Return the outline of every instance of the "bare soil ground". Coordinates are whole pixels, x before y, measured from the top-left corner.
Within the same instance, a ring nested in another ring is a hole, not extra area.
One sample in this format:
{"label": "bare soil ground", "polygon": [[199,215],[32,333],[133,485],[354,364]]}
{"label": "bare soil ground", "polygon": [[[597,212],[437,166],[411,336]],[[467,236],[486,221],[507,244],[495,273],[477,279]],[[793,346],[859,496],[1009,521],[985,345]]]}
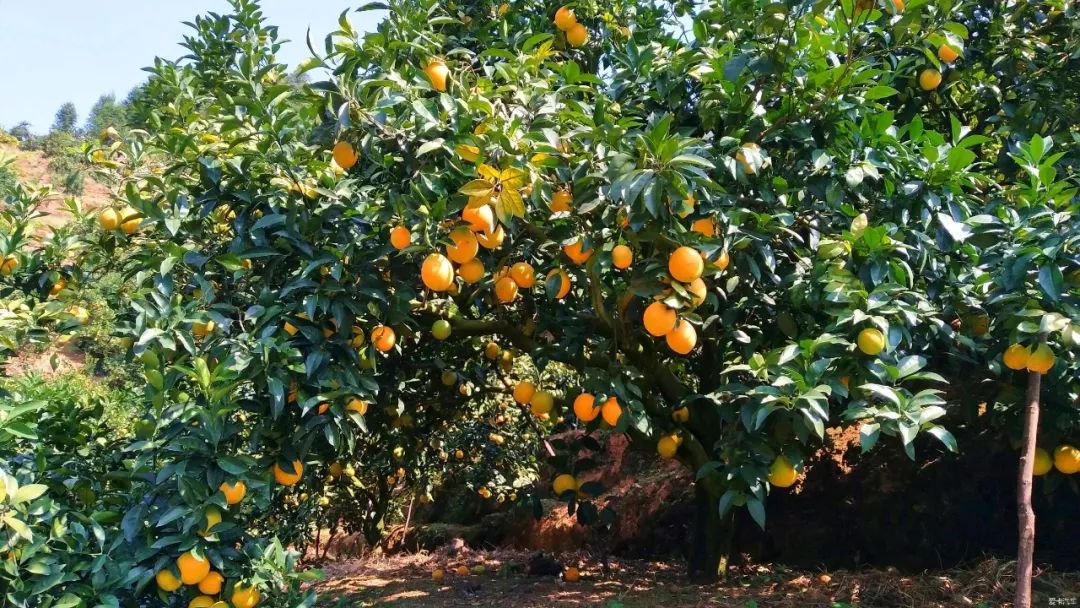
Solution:
{"label": "bare soil ground", "polygon": [[[572,607],[634,608],[671,607],[758,608],[826,607],[831,608],[949,608],[965,606],[995,608],[1011,606],[1013,562],[989,559],[964,569],[908,575],[891,570],[876,570],[824,572],[794,571],[770,564],[735,567],[725,582],[701,587],[687,582],[681,563],[634,560],[611,560],[609,571],[583,553],[559,556],[560,563],[581,567],[582,580],[572,583],[555,576],[530,576],[525,573],[530,554],[504,550],[451,556],[444,552],[408,554],[333,562],[322,567],[326,580],[318,585],[320,607],[434,607],[461,608],[478,606],[515,608]],[[1065,574],[1041,570],[1035,578],[1036,606],[1080,605],[1080,573]],[[452,571],[461,565],[485,567],[482,574],[457,575]],[[443,581],[432,581],[432,571],[440,567],[446,571]]]}
{"label": "bare soil ground", "polygon": [[[21,181],[30,186],[53,185],[53,193],[46,201],[41,210],[46,215],[37,221],[46,226],[59,226],[70,220],[71,216],[64,203],[65,196],[60,187],[60,181],[49,171],[49,160],[39,151],[29,151],[7,145],[0,145],[0,156],[14,157],[13,169]],[[95,209],[107,204],[111,198],[111,194],[107,186],[96,181],[88,176],[85,181],[83,194],[79,196],[84,210]]]}

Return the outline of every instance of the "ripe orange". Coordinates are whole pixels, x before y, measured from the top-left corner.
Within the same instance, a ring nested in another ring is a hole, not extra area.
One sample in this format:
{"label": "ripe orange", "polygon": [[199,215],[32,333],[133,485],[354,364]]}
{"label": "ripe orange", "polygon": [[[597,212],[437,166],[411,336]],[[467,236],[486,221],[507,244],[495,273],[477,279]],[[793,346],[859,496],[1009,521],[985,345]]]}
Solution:
{"label": "ripe orange", "polygon": [[601,416],[606,423],[612,427],[616,426],[622,413],[622,409],[618,402],[616,397],[612,396],[606,400],[601,409]]}
{"label": "ripe orange", "polygon": [[346,411],[355,412],[362,416],[366,415],[369,407],[367,402],[359,398],[354,397],[346,404]]}
{"label": "ripe orange", "polygon": [[218,572],[211,571],[202,581],[198,582],[198,590],[205,595],[215,595],[220,593],[225,578]]}
{"label": "ripe orange", "polygon": [[450,238],[453,244],[446,246],[446,255],[455,263],[462,264],[476,257],[479,250],[479,245],[475,234],[467,228],[459,228],[454,230],[450,234]]}
{"label": "ripe orange", "polygon": [[684,283],[688,283],[700,277],[704,270],[704,263],[699,252],[692,248],[687,246],[683,246],[676,249],[669,258],[668,263],[669,272],[673,278]]}
{"label": "ripe orange", "polygon": [[561,189],[554,193],[549,207],[552,213],[565,212],[570,212],[573,198],[571,192],[567,189]]}
{"label": "ripe orange", "polygon": [[712,263],[713,267],[721,271],[726,270],[730,263],[730,258],[729,254],[726,250],[721,252],[719,256]]}
{"label": "ripe orange", "polygon": [[358,156],[351,144],[345,141],[339,141],[334,145],[332,153],[333,159],[342,169],[348,169],[355,165],[358,160]]}
{"label": "ripe orange", "polygon": [[99,223],[104,230],[109,231],[115,230],[120,224],[120,215],[115,209],[107,208],[100,213],[98,217]]}
{"label": "ripe orange", "polygon": [[68,312],[80,326],[88,324],[90,317],[90,313],[85,307],[75,305],[68,308]]}
{"label": "ripe orange", "polygon": [[695,327],[684,319],[680,319],[677,325],[666,336],[666,341],[670,349],[676,353],[682,355],[688,354],[695,348],[697,340],[697,335]]}
{"label": "ripe orange", "polygon": [[892,0],[892,3],[897,12],[902,12],[905,6],[904,0]]}
{"label": "ripe orange", "polygon": [[237,504],[242,501],[246,494],[246,485],[242,480],[238,480],[231,484],[227,482],[222,482],[218,489],[224,494],[227,505]]}
{"label": "ripe orange", "polygon": [[1016,370],[1023,370],[1028,367],[1028,363],[1031,353],[1028,348],[1020,344],[1012,344],[1006,350],[1003,356],[1003,362],[1009,369]]}
{"label": "ripe orange", "polygon": [[142,219],[138,211],[131,207],[125,207],[121,212],[122,222],[120,226],[121,229],[125,234],[130,235],[136,232],[141,225]]}
{"label": "ripe orange", "polygon": [[509,303],[516,299],[518,292],[518,285],[513,279],[507,276],[498,280],[495,285],[495,291],[496,297],[500,303]]}
{"label": "ripe orange", "polygon": [[447,81],[449,74],[449,70],[445,63],[440,59],[432,59],[424,68],[425,73],[428,77],[432,85],[437,91],[444,92],[447,87]]}
{"label": "ripe orange", "polygon": [[672,434],[662,437],[657,444],[657,451],[660,456],[665,459],[670,459],[675,456],[681,443],[677,435]]}
{"label": "ripe orange", "polygon": [[0,274],[6,276],[10,276],[20,265],[19,259],[13,255],[10,255],[3,258],[2,262],[0,262]]}
{"label": "ripe orange", "polygon": [[554,22],[557,28],[565,32],[577,24],[576,16],[574,10],[564,5],[555,12]]}
{"label": "ripe orange", "polygon": [[707,297],[707,287],[704,281],[700,277],[685,286],[687,291],[690,293],[692,306],[696,307],[704,303]]}
{"label": "ripe orange", "polygon": [[576,582],[580,580],[580,573],[576,567],[567,567],[564,572],[564,580],[568,582]]}
{"label": "ripe orange", "polygon": [[672,203],[671,206],[672,212],[680,218],[684,219],[694,212],[696,200],[692,193],[685,197],[681,203]]}
{"label": "ripe orange", "polygon": [[485,272],[484,264],[477,258],[475,258],[459,266],[457,273],[467,284],[474,284],[483,279]]}
{"label": "ripe orange", "polygon": [[231,598],[230,598],[234,608],[255,608],[261,599],[261,595],[257,588],[253,586],[244,586],[238,583],[234,588]]}
{"label": "ripe orange", "polygon": [[501,350],[499,346],[496,342],[492,341],[487,344],[484,352],[484,356],[490,360],[494,360],[500,356]]}
{"label": "ripe orange", "polygon": [[515,401],[521,404],[529,403],[535,392],[535,386],[528,382],[522,381],[516,385],[513,391],[513,397]]}
{"label": "ripe orange", "polygon": [[633,263],[633,253],[629,246],[621,244],[614,247],[612,251],[612,260],[615,267],[619,269],[626,269]]}
{"label": "ripe orange", "polygon": [[586,250],[584,248],[584,240],[580,238],[572,244],[563,246],[564,252],[570,260],[579,265],[584,263],[592,256],[592,249]]}
{"label": "ripe orange", "polygon": [[581,47],[588,41],[589,33],[586,27],[580,23],[576,23],[566,31],[566,36],[568,44],[573,47]]}
{"label": "ripe orange", "polygon": [[213,332],[216,327],[216,323],[211,320],[206,321],[197,321],[192,323],[192,335],[197,338],[202,338]]}
{"label": "ripe orange", "polygon": [[671,331],[675,327],[677,319],[675,310],[671,308],[659,301],[655,301],[645,309],[643,317],[643,323],[646,330],[652,336],[657,337],[665,335]]}
{"label": "ripe orange", "polygon": [[533,287],[535,283],[535,273],[533,267],[529,264],[525,262],[519,262],[510,267],[509,275],[519,287],[527,289]]}
{"label": "ripe orange", "polygon": [[1080,472],[1080,449],[1066,444],[1057,447],[1054,451],[1054,465],[1062,474],[1074,474]]}
{"label": "ripe orange", "polygon": [[487,204],[477,206],[467,206],[462,212],[462,219],[468,223],[471,230],[476,232],[493,230],[495,226],[495,217],[491,206]]}
{"label": "ripe orange", "polygon": [[1056,358],[1051,348],[1046,343],[1040,343],[1030,355],[1027,362],[1027,370],[1045,375],[1054,366]]}
{"label": "ripe orange", "polygon": [[469,569],[467,566],[461,565],[463,566],[459,566],[456,570],[456,573],[461,576],[465,576],[469,575]]}
{"label": "ripe orange", "polygon": [[61,276],[51,287],[49,293],[50,296],[57,296],[66,286],[66,280]]}
{"label": "ripe orange", "polygon": [[205,527],[198,533],[204,536],[210,533],[213,527],[222,522],[222,515],[219,509],[215,506],[208,506],[205,513],[206,523]]}
{"label": "ripe orange", "polygon": [[453,283],[454,273],[454,269],[449,259],[438,253],[432,253],[423,261],[421,272],[421,277],[425,286],[434,291],[439,292],[446,291]]}
{"label": "ripe orange", "polygon": [[189,603],[187,608],[211,608],[215,602],[215,600],[207,595],[200,595],[193,598]]}
{"label": "ripe orange", "polygon": [[876,356],[885,348],[885,337],[882,331],[876,328],[866,328],[859,332],[857,339],[858,347],[865,355]]}
{"label": "ripe orange", "polygon": [[1033,463],[1033,476],[1041,476],[1047,474],[1053,467],[1054,463],[1050,454],[1042,448],[1036,448]]}
{"label": "ripe orange", "polygon": [[502,226],[500,224],[492,231],[477,232],[477,240],[479,244],[485,248],[490,250],[497,249],[502,246],[505,238],[505,232]]}
{"label": "ripe orange", "polygon": [[691,230],[706,237],[711,237],[715,236],[716,227],[715,222],[710,216],[706,218],[701,218],[694,221],[691,226]]}
{"label": "ripe orange", "polygon": [[550,271],[546,277],[546,281],[551,281],[553,276],[557,276],[559,280],[557,291],[555,295],[556,299],[564,299],[569,292],[571,287],[571,281],[569,276],[565,270],[556,268]]}
{"label": "ripe orange", "polygon": [[941,45],[938,50],[938,58],[945,63],[950,64],[954,62],[959,57],[959,53],[946,43]]}
{"label": "ripe orange", "polygon": [[289,486],[295,485],[302,477],[304,466],[299,460],[293,460],[293,472],[289,472],[283,469],[276,463],[272,466],[272,471],[275,479],[280,485]]}
{"label": "ripe orange", "polygon": [[393,329],[384,325],[380,325],[373,329],[370,335],[370,339],[376,349],[382,352],[387,352],[394,348],[396,341],[396,336]]}
{"label": "ripe orange", "polygon": [[690,417],[690,412],[688,408],[684,406],[677,409],[672,412],[672,417],[676,422],[685,423],[689,421]]}
{"label": "ripe orange", "polygon": [[530,400],[530,410],[532,414],[538,417],[549,413],[553,410],[554,402],[553,396],[550,392],[544,391],[536,391],[532,396]]}
{"label": "ripe orange", "polygon": [[553,480],[553,490],[556,496],[562,496],[564,493],[577,490],[578,486],[578,482],[574,476],[569,474],[560,474]]}
{"label": "ripe orange", "polygon": [[397,226],[390,231],[390,241],[392,246],[397,250],[401,250],[409,246],[411,242],[411,233],[405,226]]}
{"label": "ripe orange", "polygon": [[942,76],[940,72],[932,68],[928,68],[919,73],[918,80],[919,86],[924,91],[930,91],[936,89],[940,84],[942,80]]}
{"label": "ripe orange", "polygon": [[600,415],[600,407],[595,405],[595,396],[589,393],[581,393],[575,400],[573,404],[573,410],[576,416],[583,422],[590,422],[595,419]]}
{"label": "ripe orange", "polygon": [[155,577],[155,581],[159,589],[167,593],[170,593],[180,588],[182,583],[169,569],[164,569],[156,573]]}
{"label": "ripe orange", "polygon": [[436,581],[440,581],[444,579],[445,574],[442,568],[438,568],[433,571],[432,575],[432,579]]}
{"label": "ripe orange", "polygon": [[785,488],[789,487],[794,484],[797,478],[797,473],[795,469],[784,456],[778,456],[770,467],[768,478],[769,483],[776,487]]}
{"label": "ripe orange", "polygon": [[756,171],[754,167],[746,158],[745,154],[741,149],[758,149],[759,147],[757,143],[753,142],[747,142],[742,144],[741,148],[736,154],[736,160],[743,168],[744,174],[750,175],[755,173]]}
{"label": "ripe orange", "polygon": [[176,561],[177,568],[180,573],[180,581],[186,585],[195,585],[202,581],[210,572],[210,562],[204,557],[198,557],[193,552],[189,551],[179,556]]}

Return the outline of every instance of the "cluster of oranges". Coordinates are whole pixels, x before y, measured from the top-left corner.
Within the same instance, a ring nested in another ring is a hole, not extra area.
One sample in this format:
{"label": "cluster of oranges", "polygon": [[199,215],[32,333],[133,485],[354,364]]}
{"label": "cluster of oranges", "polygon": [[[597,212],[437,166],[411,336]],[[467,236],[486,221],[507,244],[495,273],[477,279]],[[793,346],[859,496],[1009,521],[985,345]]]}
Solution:
{"label": "cluster of oranges", "polygon": [[[188,551],[176,558],[175,569],[166,568],[156,573],[155,580],[158,587],[162,592],[171,593],[177,591],[184,585],[196,587],[199,594],[190,601],[189,608],[229,608],[229,603],[214,598],[222,592],[226,580],[220,573],[212,570],[209,560],[204,556]],[[230,601],[232,608],[255,608],[261,600],[261,594],[257,588],[238,583],[233,586]]]}
{"label": "cluster of oranges", "polygon": [[567,43],[572,47],[580,47],[587,43],[589,35],[587,28],[582,24],[578,22],[574,10],[567,6],[564,6],[558,9],[554,17],[554,23],[559,30],[565,33]]}
{"label": "cluster of oranges", "polygon": [[132,235],[139,229],[142,219],[138,211],[131,207],[126,207],[118,211],[117,209],[109,207],[103,210],[98,216],[98,220],[101,227],[107,231],[112,231],[118,228],[126,235]]}
{"label": "cluster of oranges", "polygon": [[1064,474],[1070,475],[1080,473],[1080,449],[1068,444],[1064,444],[1055,448],[1052,456],[1044,448],[1037,448],[1035,454],[1033,465],[1033,475],[1038,476],[1046,475],[1053,468]]}
{"label": "cluster of oranges", "polygon": [[1056,359],[1054,352],[1046,343],[1040,343],[1033,349],[1020,344],[1012,344],[1006,350],[1003,356],[1003,362],[1010,370],[1025,370],[1045,375],[1054,366]]}
{"label": "cluster of oranges", "polygon": [[[643,324],[647,332],[654,337],[665,337],[668,347],[674,352],[681,355],[689,354],[697,345],[697,332],[693,325],[685,319],[681,319],[674,308],[658,299],[646,307],[643,316]],[[668,270],[672,279],[679,282],[690,296],[690,306],[695,307],[706,301],[707,287],[702,277],[706,267],[706,257],[690,246],[680,246],[671,253],[668,260]],[[727,258],[724,254],[714,265],[721,270],[727,266]]]}
{"label": "cluster of oranges", "polygon": [[554,397],[551,392],[544,390],[538,390],[534,384],[526,381],[521,381],[514,387],[512,395],[514,400],[521,405],[528,405],[532,414],[542,420],[547,420],[550,416],[554,408]]}
{"label": "cluster of oranges", "polygon": [[583,422],[588,423],[599,417],[607,424],[612,427],[616,426],[622,414],[622,409],[616,397],[610,395],[602,404],[597,405],[595,395],[585,392],[576,397],[573,404],[573,410],[576,416]]}
{"label": "cluster of oranges", "polygon": [[[481,247],[492,250],[501,247],[505,238],[505,230],[497,223],[491,206],[487,203],[475,206],[470,204],[462,211],[461,218],[465,224],[452,229],[449,235],[450,242],[445,247],[445,253],[431,253],[423,261],[421,267],[421,280],[426,287],[436,292],[446,292],[452,295],[457,292],[456,276],[469,286],[478,283],[487,276],[487,270],[477,256]],[[535,269],[528,262],[517,262],[496,272],[493,278],[495,298],[501,303],[508,304],[517,299],[520,289],[530,289],[536,284]],[[401,249],[408,245],[407,228],[397,227],[391,231],[391,241],[394,248]],[[565,283],[566,291],[570,288],[567,276]]]}

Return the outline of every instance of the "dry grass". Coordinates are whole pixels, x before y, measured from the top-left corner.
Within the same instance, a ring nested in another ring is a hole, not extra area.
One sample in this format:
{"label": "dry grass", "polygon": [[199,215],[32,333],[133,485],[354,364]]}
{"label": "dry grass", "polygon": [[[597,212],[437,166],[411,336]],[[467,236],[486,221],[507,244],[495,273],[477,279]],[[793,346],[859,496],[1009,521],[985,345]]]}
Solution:
{"label": "dry grass", "polygon": [[[727,581],[716,585],[694,586],[684,578],[682,563],[614,560],[608,573],[585,553],[559,556],[561,564],[582,567],[583,580],[571,584],[553,576],[528,576],[524,569],[530,555],[518,551],[500,550],[452,555],[442,552],[386,556],[330,563],[323,569],[328,579],[319,585],[321,606],[471,607],[478,606],[523,608],[600,606],[610,608],[632,608],[690,606],[725,608],[804,608],[809,606],[879,608],[949,608],[966,606],[1003,608],[1011,605],[1013,562],[988,559],[963,569],[907,575],[890,569],[826,572],[793,571],[770,564],[736,567]],[[1080,598],[1080,574],[1038,571],[1035,583],[1036,606],[1049,606],[1049,598]],[[459,576],[451,570],[459,565],[471,566],[484,565],[484,574]],[[441,582],[432,581],[431,572],[438,566],[448,571]],[[821,582],[824,573],[832,579]]]}

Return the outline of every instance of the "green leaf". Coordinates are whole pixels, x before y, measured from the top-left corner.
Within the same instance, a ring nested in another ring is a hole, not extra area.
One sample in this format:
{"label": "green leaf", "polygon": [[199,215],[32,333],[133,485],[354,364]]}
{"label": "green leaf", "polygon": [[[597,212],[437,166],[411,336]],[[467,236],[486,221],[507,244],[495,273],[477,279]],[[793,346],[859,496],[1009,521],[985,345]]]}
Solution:
{"label": "green leaf", "polygon": [[518,217],[524,217],[526,209],[522,198],[519,192],[513,189],[506,188],[500,193],[499,202],[503,208],[503,212],[509,216]]}
{"label": "green leaf", "polygon": [[445,141],[443,138],[437,138],[421,145],[418,150],[416,156],[419,157],[423,156],[431,152],[442,148]]}
{"label": "green leaf", "polygon": [[48,487],[42,484],[29,484],[21,487],[13,494],[12,501],[16,504],[32,501],[39,497],[47,491]]}
{"label": "green leaf", "polygon": [[877,85],[867,91],[863,97],[867,100],[875,100],[889,97],[898,93],[897,89],[884,85]]}
{"label": "green leaf", "polygon": [[29,527],[22,521],[12,515],[9,514],[2,517],[2,521],[13,531],[18,535],[29,541],[33,541],[33,534]]}
{"label": "green leaf", "polygon": [[460,193],[471,197],[478,196],[490,196],[494,191],[494,185],[489,181],[482,179],[477,179],[469,182],[463,186],[457,191]]}
{"label": "green leaf", "polygon": [[754,520],[763,531],[765,529],[766,517],[764,503],[756,498],[748,498],[746,505],[747,509]]}
{"label": "green leaf", "polygon": [[1038,274],[1038,282],[1043,291],[1051,300],[1056,301],[1060,298],[1064,283],[1064,278],[1059,267],[1053,264],[1041,267]]}
{"label": "green leaf", "polygon": [[880,434],[880,425],[877,423],[868,423],[862,425],[859,431],[861,451],[863,454],[869,451],[875,446]]}

